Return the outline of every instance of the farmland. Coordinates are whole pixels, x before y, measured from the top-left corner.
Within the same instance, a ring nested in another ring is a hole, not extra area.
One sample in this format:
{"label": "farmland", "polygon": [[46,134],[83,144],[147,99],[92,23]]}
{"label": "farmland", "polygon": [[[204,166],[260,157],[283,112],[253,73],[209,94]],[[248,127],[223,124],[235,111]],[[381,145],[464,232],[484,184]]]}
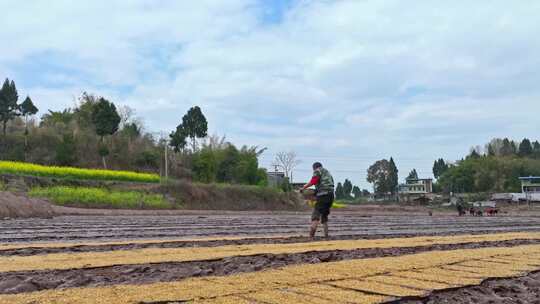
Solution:
{"label": "farmland", "polygon": [[198,212],[165,216],[67,216],[50,219],[14,220],[0,222],[0,303],[308,303],[466,303],[471,302],[471,285],[496,303],[506,303],[501,295],[506,285],[530,286],[515,296],[526,301],[536,289],[526,282],[533,282],[540,267],[540,221],[534,216],[466,217],[413,215],[409,216],[389,215],[365,216],[356,211],[339,209],[332,215],[331,238],[311,241],[305,237],[307,213],[235,212],[218,213]]}

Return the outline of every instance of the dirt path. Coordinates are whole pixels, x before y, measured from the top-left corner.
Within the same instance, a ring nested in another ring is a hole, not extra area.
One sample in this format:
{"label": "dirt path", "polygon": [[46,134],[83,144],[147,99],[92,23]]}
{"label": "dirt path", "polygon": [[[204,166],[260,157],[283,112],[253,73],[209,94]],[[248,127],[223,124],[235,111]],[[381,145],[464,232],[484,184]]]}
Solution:
{"label": "dirt path", "polygon": [[221,276],[238,273],[253,272],[300,264],[314,264],[347,260],[406,255],[437,250],[446,251],[450,250],[495,247],[511,247],[523,245],[540,244],[540,239],[536,240],[518,240],[494,242],[466,243],[397,248],[376,248],[349,250],[311,252],[288,254],[264,254],[248,256],[235,256],[216,260],[160,263],[154,264],[121,265],[106,267],[60,270],[21,271],[14,272],[0,273],[0,294],[9,294],[59,288],[106,286],[113,284],[141,284],[176,281],[192,277]]}

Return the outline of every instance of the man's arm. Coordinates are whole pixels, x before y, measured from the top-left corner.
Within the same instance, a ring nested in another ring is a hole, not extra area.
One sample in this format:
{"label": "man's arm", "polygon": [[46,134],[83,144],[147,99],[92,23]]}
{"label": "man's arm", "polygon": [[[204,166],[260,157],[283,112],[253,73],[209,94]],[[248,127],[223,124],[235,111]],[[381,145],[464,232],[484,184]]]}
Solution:
{"label": "man's arm", "polygon": [[316,176],[313,176],[311,180],[306,184],[305,184],[301,190],[304,190],[310,187],[318,184],[320,177],[315,175]]}

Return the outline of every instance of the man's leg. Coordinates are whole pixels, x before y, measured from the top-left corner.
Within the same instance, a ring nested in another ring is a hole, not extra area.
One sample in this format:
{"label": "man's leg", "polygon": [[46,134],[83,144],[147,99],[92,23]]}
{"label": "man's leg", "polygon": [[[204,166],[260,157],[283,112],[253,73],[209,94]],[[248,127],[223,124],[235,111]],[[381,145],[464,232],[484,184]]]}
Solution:
{"label": "man's leg", "polygon": [[324,233],[324,237],[327,238],[329,237],[328,224],[328,214],[323,214],[322,217],[321,224],[322,222]]}
{"label": "man's leg", "polygon": [[314,238],[316,233],[319,222],[318,220],[312,220],[311,226],[310,229],[310,238]]}
{"label": "man's leg", "polygon": [[324,235],[325,239],[329,237],[328,218],[333,202],[334,199],[332,194],[331,194],[324,196],[324,197],[321,202],[322,202],[323,207],[320,212],[321,212],[321,222],[323,225]]}
{"label": "man's leg", "polygon": [[318,202],[314,207],[314,209],[312,213],[310,231],[310,238],[314,238],[315,235],[318,227],[321,216],[321,215],[318,209]]}

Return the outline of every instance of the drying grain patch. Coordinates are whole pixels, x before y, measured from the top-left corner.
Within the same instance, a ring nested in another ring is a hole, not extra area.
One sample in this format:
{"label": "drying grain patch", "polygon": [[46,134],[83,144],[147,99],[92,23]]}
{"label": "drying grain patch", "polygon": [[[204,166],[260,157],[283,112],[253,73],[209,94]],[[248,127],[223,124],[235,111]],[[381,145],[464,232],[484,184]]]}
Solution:
{"label": "drying grain patch", "polygon": [[540,233],[506,233],[504,234],[496,234],[464,236],[420,237],[365,240],[321,241],[304,243],[270,244],[232,245],[213,247],[163,248],[151,248],[131,250],[121,250],[101,252],[58,253],[29,256],[16,256],[0,257],[0,272],[84,268],[153,263],[196,261],[216,259],[235,256],[247,256],[261,254],[290,254],[317,251],[349,250],[375,248],[394,248],[428,246],[433,245],[504,241],[518,239],[535,239],[540,238]]}
{"label": "drying grain patch", "polygon": [[[238,299],[264,303],[355,303],[375,303],[402,296],[423,296],[436,289],[448,286],[456,287],[468,285],[470,279],[482,280],[493,277],[511,277],[523,274],[523,265],[533,262],[539,264],[540,244],[504,248],[467,249],[451,251],[437,251],[394,257],[352,260],[319,264],[306,264],[265,271],[220,277],[194,278],[176,282],[136,285],[120,285],[95,288],[75,288],[63,290],[50,290],[39,292],[11,295],[0,295],[0,304],[23,304],[111,303],[122,304],[148,302],[178,302],[229,303]],[[476,261],[480,262],[501,257],[509,257],[521,262],[518,267],[509,266],[498,270],[491,267],[481,267],[475,273],[468,271],[473,268],[458,265]],[[309,290],[320,286],[329,286],[330,291],[339,294],[341,290],[353,300],[349,301],[338,295],[334,298],[319,297]],[[441,283],[423,279],[421,273],[444,276],[445,272],[451,272],[452,283]],[[412,273],[421,272],[416,278],[409,283],[400,276]],[[460,283],[455,277],[468,279]],[[459,270],[444,270],[448,267]]]}

